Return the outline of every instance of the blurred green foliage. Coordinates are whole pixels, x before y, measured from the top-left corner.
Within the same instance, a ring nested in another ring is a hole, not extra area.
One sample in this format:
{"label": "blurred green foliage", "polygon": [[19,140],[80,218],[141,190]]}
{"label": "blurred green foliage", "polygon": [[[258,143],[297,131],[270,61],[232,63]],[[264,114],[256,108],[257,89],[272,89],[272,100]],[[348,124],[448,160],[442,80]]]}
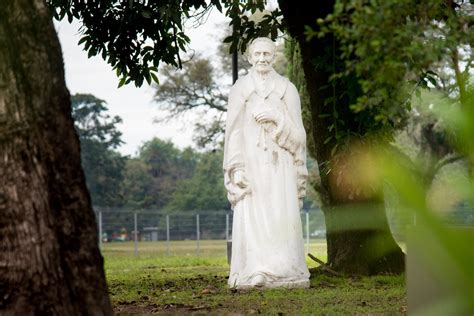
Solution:
{"label": "blurred green foliage", "polygon": [[[415,160],[411,162],[418,171],[413,173],[413,168],[406,168],[406,160],[388,147],[364,148],[364,154],[354,157],[354,165],[359,166],[355,172],[363,177],[363,182],[367,185],[379,185],[379,192],[382,198],[384,191],[381,185],[388,185],[395,190],[398,201],[397,210],[398,216],[415,219],[408,223],[407,231],[409,232],[407,257],[410,263],[410,254],[417,257],[416,264],[436,277],[434,282],[443,294],[428,303],[417,308],[413,315],[468,315],[474,313],[474,176],[469,164],[474,154],[474,120],[472,116],[474,101],[473,87],[468,86],[465,103],[440,96],[430,98],[434,115],[446,124],[446,133],[450,133],[454,148],[465,157],[466,167],[464,177],[457,177],[445,184],[445,189],[436,193],[439,199],[450,199],[450,190],[457,194],[457,199],[463,203],[463,217],[454,222],[448,219],[454,213],[459,212],[460,204],[453,204],[449,207],[441,210],[431,203],[428,197],[432,182],[426,182],[423,175],[425,160]],[[410,283],[425,282],[424,278],[408,273],[409,296],[416,296],[420,293],[410,293]]]}

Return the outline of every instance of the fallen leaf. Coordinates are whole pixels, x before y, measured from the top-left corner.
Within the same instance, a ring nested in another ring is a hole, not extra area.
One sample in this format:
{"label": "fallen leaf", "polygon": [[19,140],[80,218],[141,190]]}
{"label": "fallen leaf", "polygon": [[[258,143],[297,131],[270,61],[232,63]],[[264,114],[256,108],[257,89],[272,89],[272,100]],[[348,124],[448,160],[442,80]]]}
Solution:
{"label": "fallen leaf", "polygon": [[214,290],[207,288],[206,288],[202,290],[201,294],[215,294],[216,292]]}

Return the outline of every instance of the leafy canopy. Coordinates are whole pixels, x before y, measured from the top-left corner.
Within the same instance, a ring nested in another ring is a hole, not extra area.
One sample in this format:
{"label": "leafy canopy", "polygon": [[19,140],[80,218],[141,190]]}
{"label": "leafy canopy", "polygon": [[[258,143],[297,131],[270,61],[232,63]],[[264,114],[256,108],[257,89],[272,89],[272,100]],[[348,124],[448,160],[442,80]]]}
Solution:
{"label": "leafy canopy", "polygon": [[[309,39],[315,36],[322,37],[332,33],[339,44],[337,57],[344,65],[335,71],[332,77],[333,82],[353,77],[357,78],[362,92],[351,106],[352,110],[363,118],[359,120],[361,126],[366,125],[362,130],[383,129],[386,125],[397,128],[403,127],[411,109],[411,97],[419,88],[435,87],[438,76],[434,68],[447,57],[453,57],[462,49],[470,49],[474,41],[474,37],[470,27],[474,22],[472,14],[472,5],[463,1],[450,1],[426,0],[414,2],[410,0],[390,0],[378,1],[352,0],[350,1],[336,1],[333,13],[317,20],[315,27],[307,27],[307,35]],[[454,60],[449,66],[453,69]]]}
{"label": "leafy canopy", "polygon": [[120,78],[119,87],[134,81],[136,86],[141,86],[145,80],[149,85],[153,81],[158,82],[157,71],[161,62],[178,68],[182,67],[180,53],[185,52],[190,39],[184,32],[184,22],[188,19],[193,19],[199,23],[205,18],[211,9],[215,8],[232,19],[234,33],[225,40],[231,43],[230,50],[234,51],[238,49],[245,51],[247,43],[252,39],[261,35],[270,35],[274,40],[278,34],[275,27],[281,27],[280,19],[281,13],[278,9],[267,15],[258,25],[243,13],[248,12],[254,13],[258,10],[264,11],[265,5],[265,0],[243,2],[239,0],[226,1],[212,0],[208,1],[200,0],[134,1],[106,0],[89,1],[48,0],[47,3],[52,10],[55,18],[61,20],[66,17],[70,22],[75,18],[82,22],[82,37],[79,42],[88,53],[89,57],[100,55],[115,71]]}

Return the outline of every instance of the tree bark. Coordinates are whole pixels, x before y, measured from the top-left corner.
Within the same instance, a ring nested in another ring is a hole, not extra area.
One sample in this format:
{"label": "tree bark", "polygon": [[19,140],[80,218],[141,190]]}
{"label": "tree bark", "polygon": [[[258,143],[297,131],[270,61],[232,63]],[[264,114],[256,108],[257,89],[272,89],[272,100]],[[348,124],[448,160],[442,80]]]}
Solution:
{"label": "tree bark", "polygon": [[96,223],[80,162],[80,149],[71,114],[70,96],[65,84],[61,49],[49,12],[42,0],[3,0],[0,9],[0,268],[0,315],[112,315],[103,266],[103,259],[98,248]]}
{"label": "tree bark", "polygon": [[[305,26],[310,25],[316,28],[316,19],[323,18],[333,11],[334,1],[319,2],[314,10],[304,9],[308,5],[301,1],[297,3],[286,0],[278,0],[290,35],[297,40],[300,46],[303,68],[306,80],[307,89],[310,99],[310,110],[312,121],[312,129],[310,134],[314,143],[314,152],[310,153],[318,162],[321,180],[321,185],[318,189],[323,203],[322,207],[325,217],[327,235],[328,257],[328,265],[337,271],[354,274],[401,273],[404,269],[404,254],[394,240],[389,227],[383,204],[375,196],[351,197],[339,186],[331,182],[336,167],[344,173],[349,173],[350,169],[335,165],[334,155],[330,152],[336,143],[335,139],[327,141],[332,134],[329,127],[332,122],[327,118],[333,115],[333,108],[324,102],[334,96],[334,88],[341,93],[352,87],[350,82],[346,82],[335,87],[330,84],[330,76],[334,73],[329,66],[337,59],[337,43],[333,37],[328,35],[322,38],[314,38],[310,41],[306,41]],[[349,96],[342,100],[338,100],[337,109],[340,119],[344,120],[348,129],[355,133],[361,133],[357,129],[357,125],[354,119],[355,115],[349,107],[353,100]],[[348,151],[341,155],[351,155]],[[343,150],[351,151],[350,147]]]}

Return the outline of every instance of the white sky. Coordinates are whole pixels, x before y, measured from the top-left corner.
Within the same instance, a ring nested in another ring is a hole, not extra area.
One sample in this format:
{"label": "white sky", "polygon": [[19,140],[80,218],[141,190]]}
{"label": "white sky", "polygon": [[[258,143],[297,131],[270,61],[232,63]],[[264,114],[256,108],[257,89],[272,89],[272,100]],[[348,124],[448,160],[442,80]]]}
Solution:
{"label": "white sky", "polygon": [[[56,26],[62,47],[65,66],[66,82],[71,94],[82,93],[88,93],[106,101],[109,109],[109,116],[119,115],[124,122],[118,126],[122,134],[122,139],[125,143],[118,150],[125,155],[135,155],[138,148],[142,143],[156,137],[163,139],[169,139],[181,148],[192,145],[192,132],[193,124],[188,124],[176,122],[168,123],[153,123],[154,118],[160,115],[156,105],[152,103],[153,89],[145,82],[141,88],[136,88],[132,83],[117,90],[118,79],[111,67],[99,55],[88,59],[85,51],[77,45],[80,38],[78,31],[80,24],[76,22],[69,24],[66,19],[56,24]],[[221,32],[217,28],[225,19],[223,15],[216,10],[212,10],[207,22],[193,30],[191,22],[186,33],[191,39],[190,49],[207,56],[215,54]]]}

